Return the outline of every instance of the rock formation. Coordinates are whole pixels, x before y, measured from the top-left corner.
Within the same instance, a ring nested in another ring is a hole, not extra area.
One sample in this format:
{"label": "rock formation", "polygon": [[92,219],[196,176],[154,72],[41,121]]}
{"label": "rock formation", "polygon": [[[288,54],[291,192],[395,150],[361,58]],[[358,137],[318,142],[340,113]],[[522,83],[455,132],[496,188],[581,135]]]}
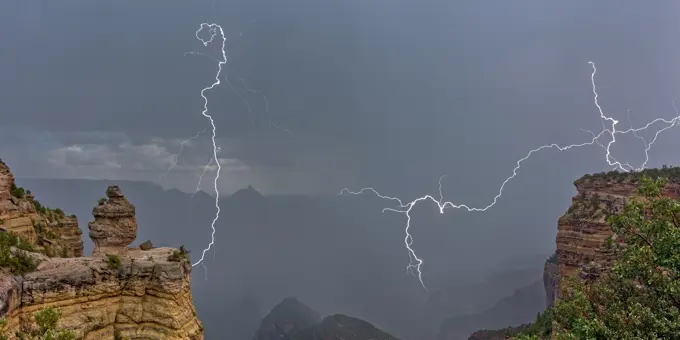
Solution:
{"label": "rock formation", "polygon": [[33,197],[32,193],[16,186],[13,175],[7,165],[0,160],[0,228],[6,231],[14,233],[37,246],[37,250],[50,256],[71,257],[83,256],[83,242],[81,238],[82,233],[78,225],[76,216],[67,216],[59,209],[50,209],[42,205]]}
{"label": "rock formation", "polygon": [[339,314],[328,316],[322,320],[319,314],[294,298],[286,298],[272,309],[263,320],[260,327],[254,336],[254,340],[357,340],[361,339],[372,340],[399,340],[395,337],[382,331],[365,321],[355,318]]}
{"label": "rock formation", "polygon": [[98,256],[106,254],[113,254],[120,255],[126,253],[130,244],[135,240],[137,231],[137,224],[135,216],[135,208],[124,196],[117,186],[109,186],[105,193],[109,200],[100,200],[100,204],[94,207],[92,213],[95,219],[93,222],[88,223],[89,235],[94,244],[93,256]]}
{"label": "rock formation", "polygon": [[130,251],[125,257],[121,257],[117,267],[103,257],[59,258],[43,258],[37,271],[18,277],[7,275],[0,275],[0,300],[3,306],[2,311],[8,319],[8,330],[17,330],[32,323],[32,314],[48,305],[59,308],[62,314],[59,325],[74,332],[77,339],[114,339],[114,332],[130,339],[177,339],[194,340],[203,339],[201,323],[197,318],[190,290],[190,264],[185,261],[175,262],[167,260],[175,250],[171,248],[157,248],[149,251]]}
{"label": "rock formation", "polygon": [[614,234],[606,221],[607,217],[620,212],[629,199],[636,196],[639,180],[643,174],[653,177],[663,176],[669,179],[662,192],[663,196],[679,198],[680,192],[680,168],[665,168],[663,169],[653,169],[630,174],[612,172],[593,175],[587,175],[575,181],[577,193],[573,198],[571,207],[558,221],[558,230],[556,238],[558,279],[568,276],[586,279],[594,279],[611,264],[612,256],[603,246],[606,239]]}
{"label": "rock formation", "polygon": [[550,308],[554,305],[555,297],[557,290],[558,277],[559,273],[558,268],[556,254],[554,254],[548,259],[547,259],[544,265],[543,278],[544,288],[546,296],[546,308]]}
{"label": "rock formation", "polygon": [[263,319],[260,327],[254,336],[254,340],[273,340],[284,339],[292,337],[299,332],[310,327],[314,326],[320,322],[321,318],[319,314],[306,305],[301,303],[296,298],[286,298],[272,309]]}
{"label": "rock formation", "polygon": [[[107,189],[108,202],[92,209],[96,220],[89,224],[91,236],[97,247],[97,253],[104,256],[63,258],[56,254],[29,253],[38,262],[37,269],[23,275],[14,275],[4,268],[0,268],[0,317],[7,318],[7,324],[0,332],[13,340],[17,339],[15,332],[34,325],[33,314],[47,306],[57,307],[61,312],[58,328],[72,330],[77,339],[124,339],[203,340],[202,324],[197,317],[191,294],[190,283],[191,266],[187,254],[173,248],[131,249],[126,248],[136,237],[135,209],[115,186]],[[78,226],[75,217],[53,218],[60,213],[30,202],[31,198],[19,198],[11,192],[20,193],[13,183],[13,177],[4,164],[0,162],[0,215],[4,221],[15,221],[5,228],[10,232],[21,232],[25,235],[35,235],[29,241],[39,245],[41,236],[49,231],[55,234],[50,240],[56,245],[69,245],[68,250],[82,257],[82,241],[79,234],[72,231]],[[16,222],[19,218],[27,218],[33,225]],[[52,249],[38,246],[38,250]],[[43,230],[36,232],[34,225]]]}
{"label": "rock formation", "polygon": [[151,241],[149,240],[147,240],[139,245],[139,248],[142,250],[149,250],[153,248],[153,245]]}

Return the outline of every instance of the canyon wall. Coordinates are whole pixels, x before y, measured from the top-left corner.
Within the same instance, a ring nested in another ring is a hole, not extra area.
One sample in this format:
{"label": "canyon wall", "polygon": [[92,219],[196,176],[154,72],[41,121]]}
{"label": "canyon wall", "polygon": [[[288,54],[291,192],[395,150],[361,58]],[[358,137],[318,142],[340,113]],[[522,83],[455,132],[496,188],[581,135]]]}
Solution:
{"label": "canyon wall", "polygon": [[8,321],[1,333],[12,339],[18,339],[15,332],[34,328],[33,314],[46,306],[57,307],[62,312],[58,328],[72,330],[77,339],[140,339],[203,340],[203,330],[192,301],[190,282],[191,265],[185,249],[153,248],[148,241],[138,248],[128,247],[136,238],[137,226],[134,207],[115,185],[106,190],[107,198],[101,199],[93,209],[94,221],[88,224],[95,248],[92,256],[83,257],[81,233],[75,216],[67,216],[59,210],[42,207],[30,194],[15,186],[13,176],[5,164],[0,161],[0,215],[2,232],[16,233],[35,246],[35,251],[28,254],[38,262],[36,269],[22,275],[13,274],[6,268],[0,268],[0,315]]}
{"label": "canyon wall", "polygon": [[585,176],[573,182],[578,192],[572,199],[572,204],[566,213],[559,218],[556,240],[557,269],[558,279],[552,282],[553,291],[557,291],[556,286],[561,278],[577,276],[584,278],[595,278],[601,270],[608,267],[611,263],[612,257],[603,246],[606,239],[614,233],[606,222],[608,217],[621,211],[628,200],[637,196],[637,190],[640,178],[645,174],[653,178],[659,176],[667,177],[668,181],[662,192],[664,196],[676,198],[680,197],[680,168],[665,168],[647,170],[630,174],[613,172]]}

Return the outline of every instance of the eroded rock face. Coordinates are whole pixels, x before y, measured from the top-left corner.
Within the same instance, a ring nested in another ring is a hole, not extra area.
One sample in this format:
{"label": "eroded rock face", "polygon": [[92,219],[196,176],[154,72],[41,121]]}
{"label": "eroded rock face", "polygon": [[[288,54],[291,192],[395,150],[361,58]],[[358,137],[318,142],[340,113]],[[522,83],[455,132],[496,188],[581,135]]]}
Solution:
{"label": "eroded rock face", "polygon": [[[43,257],[37,271],[18,277],[0,274],[0,315],[7,317],[9,330],[18,330],[33,323],[32,314],[48,305],[59,308],[62,314],[58,327],[72,330],[78,339],[92,340],[97,339],[114,339],[114,332],[118,332],[123,338],[138,339],[199,340],[203,339],[201,322],[197,318],[190,290],[190,274],[191,266],[185,259],[175,262],[167,260],[175,249],[169,248],[156,248],[148,251],[132,250],[120,258],[119,268],[112,267],[104,257],[58,258]],[[13,340],[13,332],[7,332]]]}
{"label": "eroded rock face", "polygon": [[546,308],[550,308],[553,307],[557,291],[557,288],[559,280],[559,272],[557,263],[556,254],[553,254],[544,264],[543,280],[546,297]]}
{"label": "eroded rock face", "polygon": [[[46,209],[27,192],[22,195],[14,185],[14,178],[5,164],[0,162],[0,226],[4,231],[16,233],[35,245],[38,253],[29,253],[39,264],[36,271],[19,276],[12,275],[4,268],[0,268],[0,317],[7,317],[7,324],[2,333],[16,340],[15,332],[34,324],[33,313],[47,306],[59,308],[61,316],[58,327],[72,330],[78,339],[92,340],[96,339],[113,340],[117,332],[122,338],[133,339],[203,340],[202,323],[197,319],[190,288],[190,264],[187,257],[170,256],[177,250],[172,248],[152,248],[145,251],[126,248],[136,238],[135,207],[126,200],[118,187],[112,186],[107,191],[108,202],[92,209],[96,220],[90,223],[90,234],[99,253],[119,254],[120,265],[110,264],[107,257],[82,257],[83,245],[76,217],[66,215],[58,209]],[[12,196],[13,188],[16,194],[24,197]]]}
{"label": "eroded rock face", "polygon": [[137,224],[135,214],[135,208],[124,196],[118,186],[110,186],[106,192],[107,200],[101,204],[94,207],[92,213],[95,219],[93,222],[88,223],[89,235],[94,244],[93,256],[101,256],[107,254],[124,254],[128,251],[128,246],[134,241],[137,235]]}
{"label": "eroded rock face", "polygon": [[[637,195],[638,179],[641,174],[632,175],[618,174],[620,175],[602,174],[585,176],[574,182],[578,193],[573,197],[571,207],[558,221],[558,230],[556,238],[557,254],[557,263],[559,279],[566,277],[579,277],[590,280],[597,278],[613,262],[613,255],[604,248],[604,241],[614,233],[606,222],[608,216],[621,212],[628,200]],[[662,196],[680,198],[680,179],[671,177],[662,191]],[[650,171],[660,172],[660,170],[654,169]]]}
{"label": "eroded rock face", "polygon": [[13,175],[6,164],[0,161],[0,226],[3,230],[17,234],[29,242],[35,244],[39,251],[49,254],[50,256],[75,257],[83,255],[83,243],[81,237],[81,233],[76,216],[67,216],[59,210],[48,209],[42,206],[29,191],[20,191],[24,194],[16,193],[19,197],[13,195],[12,190],[16,188]]}
{"label": "eroded rock face", "polygon": [[1,159],[0,162],[0,201],[5,201],[11,199],[11,188],[14,183],[14,177],[9,168]]}

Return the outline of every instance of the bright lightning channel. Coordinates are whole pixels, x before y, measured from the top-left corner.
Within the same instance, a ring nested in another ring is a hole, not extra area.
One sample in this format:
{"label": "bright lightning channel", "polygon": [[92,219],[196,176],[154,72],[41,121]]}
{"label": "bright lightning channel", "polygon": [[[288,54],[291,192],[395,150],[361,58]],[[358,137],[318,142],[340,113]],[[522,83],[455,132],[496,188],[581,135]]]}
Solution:
{"label": "bright lightning channel", "polygon": [[[213,184],[215,193],[215,203],[216,213],[211,225],[212,232],[211,235],[211,240],[207,247],[202,251],[201,258],[196,262],[192,264],[192,267],[202,263],[205,257],[205,253],[211,249],[215,242],[215,225],[219,218],[220,211],[219,200],[219,191],[217,185],[220,175],[221,167],[217,153],[220,150],[216,143],[216,128],[215,123],[212,117],[208,112],[208,99],[204,92],[211,90],[221,84],[220,77],[223,66],[227,63],[227,59],[225,47],[226,43],[226,38],[223,30],[221,26],[214,23],[210,24],[206,23],[202,23],[199,28],[195,33],[196,38],[203,43],[206,47],[212,43],[215,37],[219,34],[221,41],[221,58],[218,62],[218,69],[215,76],[215,81],[209,86],[202,89],[200,94],[204,101],[204,105],[201,114],[209,120],[212,128],[211,140],[213,148],[213,155],[211,161],[215,161],[217,168]],[[199,34],[206,29],[210,35],[208,40],[202,38]]]}
{"label": "bright lightning channel", "polygon": [[[220,175],[221,167],[217,154],[221,151],[220,147],[216,145],[216,127],[213,118],[208,112],[208,100],[205,93],[221,84],[220,77],[224,66],[227,62],[226,49],[227,39],[221,26],[217,24],[202,23],[199,28],[195,33],[196,38],[206,47],[211,44],[217,35],[222,40],[221,49],[221,58],[219,59],[209,54],[198,52],[187,52],[183,55],[196,55],[205,57],[218,64],[218,69],[215,75],[215,81],[209,86],[202,89],[200,94],[204,101],[203,111],[200,113],[209,120],[212,128],[212,134],[211,139],[213,147],[213,154],[208,163],[204,167],[198,181],[197,186],[192,196],[192,199],[201,189],[201,183],[206,173],[214,162],[217,168],[213,184],[213,188],[215,192],[215,203],[216,213],[211,224],[211,240],[207,247],[202,251],[200,259],[191,266],[201,265],[205,269],[206,273],[205,279],[207,280],[207,269],[203,262],[207,252],[215,247],[215,236],[216,230],[215,225],[219,218],[220,211],[219,202],[219,193],[217,185]],[[262,92],[246,87],[243,79],[240,79],[244,87],[248,91],[260,94],[265,102],[265,111],[270,117],[269,121],[271,126],[286,132],[292,136],[292,131],[286,129],[274,124],[269,111],[269,103],[267,98]],[[241,100],[243,104],[247,107],[249,114],[255,122],[252,112],[252,109],[249,103],[229,80],[228,76],[224,76],[227,84]],[[172,165],[161,178],[167,175],[177,164],[177,160],[183,149],[186,143],[199,137],[207,129],[188,139],[182,142],[179,152],[175,156],[174,161]],[[204,39],[199,35],[206,30],[209,34],[209,39]],[[243,31],[236,40],[244,35]],[[251,24],[255,23],[254,19]]]}
{"label": "bright lightning channel", "polygon": [[[597,69],[594,62],[589,62],[592,68],[591,81],[594,103],[598,110],[602,124],[602,130],[597,134],[587,130],[582,130],[589,133],[593,136],[589,141],[578,144],[574,144],[563,146],[554,143],[544,145],[529,151],[525,156],[517,161],[511,175],[502,182],[497,193],[488,205],[481,207],[471,207],[465,204],[455,204],[449,201],[443,201],[442,186],[443,175],[439,180],[439,200],[430,195],[426,195],[406,203],[400,198],[383,195],[371,187],[364,188],[358,191],[351,191],[345,188],[340,191],[340,195],[345,194],[359,195],[369,191],[382,199],[394,202],[396,206],[392,208],[384,208],[382,212],[389,211],[405,214],[406,218],[405,234],[404,243],[409,256],[409,262],[406,268],[408,273],[415,275],[424,289],[427,290],[421,269],[423,260],[417,256],[413,248],[413,238],[410,233],[411,223],[411,211],[419,202],[430,201],[437,205],[442,215],[446,208],[464,209],[469,212],[482,212],[486,211],[495,205],[502,195],[506,184],[516,176],[523,162],[528,159],[535,153],[545,149],[555,149],[561,151],[598,144],[606,151],[605,160],[610,167],[626,172],[643,170],[649,159],[648,152],[657,139],[660,133],[676,125],[680,119],[680,115],[673,99],[673,104],[676,114],[674,118],[669,120],[658,118],[639,128],[630,128],[626,130],[615,130],[619,121],[605,115],[598,101],[598,95],[595,80]],[[641,167],[635,168],[629,164],[617,161],[611,154],[610,149],[616,142],[616,135],[623,135],[631,133],[638,137],[637,133],[647,129],[654,124],[661,122],[668,125],[657,131],[653,139],[649,143],[645,142],[645,160]],[[605,145],[600,142],[600,138],[606,134],[610,136],[609,142]],[[604,126],[606,122],[610,123],[609,127]]]}

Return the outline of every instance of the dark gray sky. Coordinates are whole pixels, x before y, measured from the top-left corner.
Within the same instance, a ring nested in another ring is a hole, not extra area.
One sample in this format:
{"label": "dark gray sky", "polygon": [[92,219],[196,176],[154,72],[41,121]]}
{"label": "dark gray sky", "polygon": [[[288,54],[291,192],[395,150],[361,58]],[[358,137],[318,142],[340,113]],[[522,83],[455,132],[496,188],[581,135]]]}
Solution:
{"label": "dark gray sky", "polygon": [[[223,167],[220,189],[227,194],[251,184],[265,194],[337,194],[341,188],[372,186],[386,194],[410,198],[437,191],[437,178],[447,174],[443,190],[446,199],[475,206],[488,204],[517,161],[531,149],[546,143],[572,144],[589,140],[580,129],[599,130],[601,124],[591,89],[589,60],[597,62],[600,104],[608,114],[621,121],[619,128],[628,127],[628,109],[633,125],[639,126],[657,117],[673,117],[672,99],[680,92],[680,26],[678,1],[563,1],[525,0],[470,1],[336,0],[148,0],[142,1],[0,0],[0,155],[19,177],[158,181],[172,165],[183,141],[210,126],[202,115],[201,89],[213,82],[217,63],[203,56],[184,56],[188,51],[215,55],[214,45],[206,48],[193,36],[202,21],[222,24],[228,37],[228,60],[220,87],[208,93],[210,113],[215,117]],[[277,270],[290,270],[294,289],[326,295],[328,312],[336,312],[347,299],[336,296],[372,297],[409,306],[425,295],[414,278],[403,275],[407,256],[402,244],[404,216],[380,214],[381,201],[371,197],[321,199],[275,197],[278,215],[224,206],[268,221],[266,231],[252,233],[226,212],[218,226],[218,256],[230,261],[231,252],[272,241],[270,252],[251,251],[258,261],[238,253],[239,264],[250,271],[251,261],[303,263],[293,268],[273,265],[261,275],[278,275]],[[608,170],[603,153],[597,146],[561,153],[551,150],[535,154],[508,185],[496,208],[482,215],[453,210],[441,217],[432,205],[418,206],[413,212],[414,247],[425,262],[426,283],[434,290],[483,277],[505,260],[553,252],[557,217],[566,210],[574,193],[573,181],[585,173]],[[195,217],[181,211],[185,197],[168,207],[154,195],[139,195],[137,201],[156,207],[139,208],[142,235],[156,240],[177,235],[196,252],[208,241],[211,206],[201,206]],[[192,192],[212,152],[207,133],[186,145],[177,165],[163,180],[162,185]],[[41,192],[35,183],[35,192],[51,206],[72,205],[84,227],[89,209],[100,193],[92,188],[92,199],[70,189],[66,199],[60,190]],[[195,284],[195,291],[214,284],[215,291],[264,279],[235,268],[211,271],[211,281]],[[680,163],[674,147],[680,140],[677,127],[664,133],[650,153],[650,166]],[[643,144],[633,136],[623,136],[612,150],[616,159],[639,166],[643,160]],[[307,261],[325,263],[340,279],[319,288],[315,279],[304,281]],[[170,228],[161,215],[165,208],[185,217],[168,220],[180,226]],[[220,302],[213,307],[213,330],[223,320]],[[382,324],[376,311],[351,313]],[[207,263],[210,268],[225,269],[220,257]],[[286,297],[278,290],[269,297],[271,302]],[[358,258],[353,248],[361,246],[368,255]],[[209,190],[213,171],[204,180],[202,189]],[[351,270],[361,261],[365,276]],[[313,236],[334,244],[307,242]],[[296,247],[276,247],[278,240]],[[325,209],[305,209],[318,203]],[[392,318],[389,325],[407,323]],[[270,124],[292,130],[292,135]],[[398,313],[410,309],[389,307]]]}
{"label": "dark gray sky", "polygon": [[[343,187],[375,186],[386,193],[411,196],[436,191],[437,177],[448,174],[445,190],[449,199],[485,205],[525,151],[545,143],[575,143],[588,138],[579,128],[597,130],[600,126],[590,87],[590,59],[597,63],[602,108],[626,125],[628,108],[635,126],[659,116],[672,117],[671,100],[680,89],[677,1],[587,1],[402,1],[232,0],[94,1],[9,1],[0,2],[0,154],[21,176],[158,180],[172,163],[181,141],[210,126],[201,113],[200,89],[211,83],[217,65],[207,57],[183,55],[193,51],[215,54],[215,49],[205,48],[193,35],[201,22],[215,20],[227,31],[229,62],[223,74],[230,80],[209,94],[210,109],[216,120],[224,170],[220,188],[227,193],[251,184],[266,193],[336,193]],[[606,168],[601,149],[591,148],[560,155],[551,150],[534,156],[507,190],[510,199],[536,178],[551,173],[551,190],[568,200],[573,190],[571,182],[582,174]],[[207,133],[186,147],[172,173],[164,178],[164,185],[192,191],[211,153]],[[678,163],[671,148],[680,137],[672,129],[657,141],[650,165]],[[640,164],[642,144],[633,142],[613,149],[617,158]],[[267,115],[262,97],[243,88],[243,83],[267,96],[270,111]],[[291,130],[294,137],[269,125],[270,116],[274,123]],[[250,113],[240,96],[250,104]]]}

